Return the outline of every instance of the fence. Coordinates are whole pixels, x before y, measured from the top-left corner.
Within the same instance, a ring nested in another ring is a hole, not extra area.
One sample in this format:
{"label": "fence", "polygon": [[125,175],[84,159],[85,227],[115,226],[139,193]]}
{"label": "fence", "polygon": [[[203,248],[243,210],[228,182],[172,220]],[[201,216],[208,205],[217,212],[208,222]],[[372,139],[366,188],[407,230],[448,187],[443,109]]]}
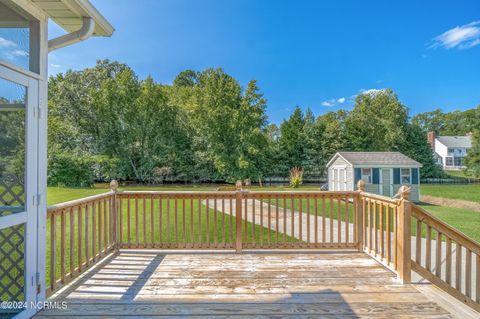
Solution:
{"label": "fence", "polygon": [[[135,249],[185,249],[234,250],[239,253],[246,249],[316,249],[320,248],[353,249],[365,252],[396,273],[399,279],[406,283],[411,281],[411,270],[415,271],[452,295],[479,310],[480,286],[480,245],[432,216],[427,212],[408,201],[409,192],[406,187],[401,187],[401,199],[393,199],[364,192],[364,182],[359,181],[359,191],[345,192],[300,191],[296,192],[251,192],[242,190],[209,192],[117,191],[115,183],[111,192],[49,207],[48,211],[49,239],[49,256],[48,260],[49,286],[47,293],[51,294],[83,272],[109,253],[122,248]],[[431,268],[432,248],[432,230],[436,231],[435,256],[436,268]],[[447,262],[444,270],[439,267],[443,248]],[[452,248],[455,244],[455,258],[455,267],[452,268]],[[415,231],[412,238],[412,226]]]}

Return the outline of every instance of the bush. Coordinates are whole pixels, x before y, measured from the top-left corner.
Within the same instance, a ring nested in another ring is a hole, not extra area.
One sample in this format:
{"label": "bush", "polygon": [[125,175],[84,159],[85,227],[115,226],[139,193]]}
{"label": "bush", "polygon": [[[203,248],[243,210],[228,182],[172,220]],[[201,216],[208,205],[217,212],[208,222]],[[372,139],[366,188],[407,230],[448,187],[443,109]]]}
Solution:
{"label": "bush", "polygon": [[66,152],[50,152],[48,167],[48,184],[54,186],[81,187],[88,187],[93,186],[95,179],[94,165],[96,164],[95,159],[93,156],[75,152],[68,153]]}
{"label": "bush", "polygon": [[290,182],[290,186],[294,188],[298,188],[303,182],[303,169],[299,167],[295,167],[290,170],[290,178],[289,176]]}

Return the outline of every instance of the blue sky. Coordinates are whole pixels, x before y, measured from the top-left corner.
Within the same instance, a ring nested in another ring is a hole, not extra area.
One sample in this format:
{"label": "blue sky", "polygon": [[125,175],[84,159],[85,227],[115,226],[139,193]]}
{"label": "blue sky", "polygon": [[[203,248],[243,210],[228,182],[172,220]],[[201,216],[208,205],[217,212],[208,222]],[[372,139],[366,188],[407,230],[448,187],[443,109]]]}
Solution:
{"label": "blue sky", "polygon": [[[61,72],[69,68],[78,69],[94,65],[96,59],[105,58],[128,63],[142,79],[150,74],[160,83],[171,83],[177,73],[188,68],[200,70],[210,67],[221,67],[244,85],[251,79],[256,79],[268,102],[269,120],[277,123],[288,116],[296,105],[313,110],[316,115],[341,108],[352,109],[352,98],[362,90],[391,88],[398,94],[401,101],[411,109],[411,114],[441,108],[446,111],[476,107],[480,102],[480,0],[447,1],[329,1],[271,1],[239,0],[235,1],[131,0],[92,0],[93,4],[110,20],[116,30],[112,38],[97,38],[50,53],[50,74]],[[50,37],[62,34],[61,30],[53,25],[50,29]]]}

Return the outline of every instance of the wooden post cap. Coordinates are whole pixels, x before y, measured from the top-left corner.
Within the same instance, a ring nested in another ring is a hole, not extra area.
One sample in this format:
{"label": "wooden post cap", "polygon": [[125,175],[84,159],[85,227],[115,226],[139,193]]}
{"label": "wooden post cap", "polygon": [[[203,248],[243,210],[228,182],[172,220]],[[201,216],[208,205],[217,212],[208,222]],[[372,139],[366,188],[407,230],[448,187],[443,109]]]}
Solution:
{"label": "wooden post cap", "polygon": [[358,190],[364,192],[365,190],[365,180],[364,182],[361,178],[357,183],[357,186]]}
{"label": "wooden post cap", "polygon": [[113,191],[117,191],[118,187],[118,182],[116,180],[112,180],[110,183],[110,189]]}
{"label": "wooden post cap", "polygon": [[398,192],[399,194],[401,199],[405,200],[409,200],[410,195],[411,191],[411,188],[404,185],[400,187]]}
{"label": "wooden post cap", "polygon": [[241,180],[237,180],[235,184],[236,189],[239,190],[242,188],[242,182]]}

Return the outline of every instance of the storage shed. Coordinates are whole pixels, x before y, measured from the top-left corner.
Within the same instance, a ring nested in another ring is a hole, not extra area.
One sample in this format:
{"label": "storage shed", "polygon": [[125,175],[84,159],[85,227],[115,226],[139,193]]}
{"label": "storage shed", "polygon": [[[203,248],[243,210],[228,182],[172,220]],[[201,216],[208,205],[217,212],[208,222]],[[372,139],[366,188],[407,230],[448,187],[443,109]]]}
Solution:
{"label": "storage shed", "polygon": [[419,190],[420,174],[419,168],[423,166],[416,161],[399,152],[337,152],[327,164],[328,174],[328,182],[329,190],[334,191],[351,191],[355,190],[357,182],[361,179],[366,183],[366,191],[368,192],[391,197],[397,193],[401,185],[408,185],[411,189],[410,199],[415,202],[419,202],[420,196]]}

